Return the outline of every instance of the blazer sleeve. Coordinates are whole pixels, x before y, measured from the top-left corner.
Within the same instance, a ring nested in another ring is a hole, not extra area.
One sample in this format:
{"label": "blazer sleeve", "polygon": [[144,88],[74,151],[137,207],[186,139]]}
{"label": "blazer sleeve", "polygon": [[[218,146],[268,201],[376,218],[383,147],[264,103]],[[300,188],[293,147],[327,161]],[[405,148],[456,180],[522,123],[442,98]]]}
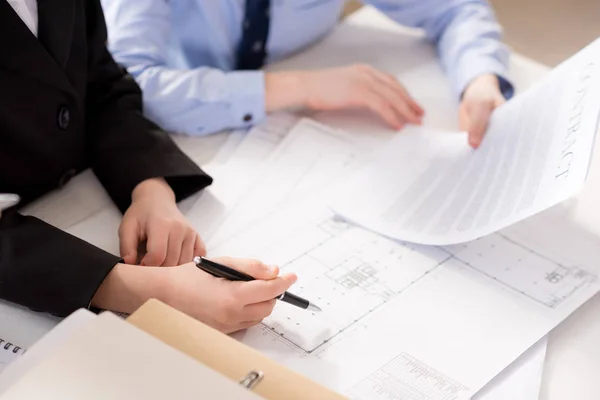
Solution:
{"label": "blazer sleeve", "polygon": [[96,291],[113,267],[121,260],[117,257],[93,246],[36,218],[23,216],[14,211],[9,211],[0,217],[0,298],[25,306],[35,311],[41,311],[64,317],[80,308],[88,308]]}
{"label": "blazer sleeve", "polygon": [[177,147],[168,134],[143,116],[141,90],[133,78],[115,62],[106,47],[107,34],[104,18],[99,0],[87,1],[87,25],[89,60],[86,105],[86,123],[89,140],[87,145],[94,172],[120,210],[124,212],[130,205],[131,193],[137,184],[147,179],[159,177],[165,178],[173,189],[178,201],[204,188],[212,183],[212,178],[207,175]]}

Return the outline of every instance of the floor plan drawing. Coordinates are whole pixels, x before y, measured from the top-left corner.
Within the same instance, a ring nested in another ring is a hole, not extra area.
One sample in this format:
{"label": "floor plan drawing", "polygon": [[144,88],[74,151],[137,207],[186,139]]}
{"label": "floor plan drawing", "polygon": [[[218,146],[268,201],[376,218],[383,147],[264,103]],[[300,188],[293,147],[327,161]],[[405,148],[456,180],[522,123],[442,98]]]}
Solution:
{"label": "floor plan drawing", "polygon": [[441,264],[449,255],[441,249],[430,248],[426,251],[390,240],[337,219],[331,215],[327,215],[315,223],[310,223],[288,235],[281,235],[260,251],[278,262],[282,272],[298,272],[299,280],[294,286],[294,293],[313,301],[324,310],[320,313],[310,313],[282,303],[277,305],[272,315],[264,320],[263,324],[282,339],[290,342],[303,352],[310,354],[335,336],[356,324],[365,316],[390,300]]}
{"label": "floor plan drawing", "polygon": [[[311,313],[280,303],[272,315],[264,320],[263,324],[282,338],[291,342],[304,352],[311,353],[340,333],[357,323],[365,316],[387,302],[434,269],[450,256],[440,249],[430,248],[427,252],[419,251],[408,245],[398,243],[331,217],[272,243],[266,251],[270,254],[281,253],[285,259],[280,265],[282,272],[298,272],[299,280],[294,289],[294,293],[313,301],[324,310],[320,313]],[[302,330],[302,336],[296,334]]]}
{"label": "floor plan drawing", "polygon": [[503,234],[496,233],[469,243],[443,247],[454,257],[475,270],[499,282],[536,301],[552,308],[557,306],[583,286],[594,282],[598,279],[596,275],[579,267],[562,265],[515,242]]}
{"label": "floor plan drawing", "polygon": [[563,266],[513,242],[500,234],[495,234],[467,244],[443,247],[421,246],[394,241],[347,223],[335,217],[328,217],[313,225],[308,225],[288,236],[282,236],[263,251],[277,259],[283,272],[297,272],[299,280],[294,289],[295,293],[312,301],[324,309],[323,313],[311,313],[283,304],[278,304],[272,315],[263,321],[263,325],[281,340],[287,341],[301,352],[311,354],[342,333],[436,268],[453,258],[489,278],[502,284],[527,297],[552,308],[557,306],[581,287],[596,281],[597,276],[580,268]]}

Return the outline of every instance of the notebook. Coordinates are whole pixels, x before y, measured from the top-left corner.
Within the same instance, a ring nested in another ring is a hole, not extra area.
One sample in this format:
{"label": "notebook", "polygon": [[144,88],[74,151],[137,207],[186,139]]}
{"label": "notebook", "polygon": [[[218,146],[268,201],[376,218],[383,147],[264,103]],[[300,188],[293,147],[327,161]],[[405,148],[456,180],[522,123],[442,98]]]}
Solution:
{"label": "notebook", "polygon": [[25,352],[25,350],[13,343],[8,340],[4,339],[0,336],[0,372],[10,363],[16,359],[17,357]]}
{"label": "notebook", "polygon": [[[13,350],[12,355],[4,359],[6,369],[2,371],[2,366],[0,361],[0,395],[6,391],[11,385],[17,381],[29,370],[56,348],[64,343],[79,329],[94,319],[96,315],[86,309],[82,309],[75,312],[66,318],[34,345],[31,349],[27,350],[20,349],[16,351]],[[9,362],[13,364],[8,368]],[[0,353],[0,360],[3,358]]]}

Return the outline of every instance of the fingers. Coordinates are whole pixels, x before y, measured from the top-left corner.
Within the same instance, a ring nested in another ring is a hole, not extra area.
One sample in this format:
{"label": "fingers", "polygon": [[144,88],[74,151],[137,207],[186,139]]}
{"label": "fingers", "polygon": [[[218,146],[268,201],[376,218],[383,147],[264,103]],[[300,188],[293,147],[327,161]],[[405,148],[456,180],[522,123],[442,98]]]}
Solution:
{"label": "fingers", "polygon": [[138,254],[137,252],[140,239],[139,225],[135,218],[124,218],[119,228],[120,254],[126,264],[136,264]]}
{"label": "fingers", "polygon": [[270,300],[275,298],[287,291],[297,280],[296,274],[285,274],[274,279],[268,280],[258,280],[247,282],[238,282],[237,294],[242,301],[246,304],[258,303]]}
{"label": "fingers", "polygon": [[365,96],[363,92],[361,98],[364,105],[374,112],[381,116],[389,125],[396,129],[401,129],[405,123],[421,124],[422,120],[423,110],[411,97],[403,86],[392,76],[368,66],[358,66],[365,75],[366,84],[363,90],[370,93]]}
{"label": "fingers", "polygon": [[506,103],[506,99],[501,95],[497,95],[499,96],[496,96],[493,102],[494,104],[493,109],[497,108]]}
{"label": "fingers", "polygon": [[462,103],[459,109],[459,129],[462,131],[468,131],[469,129],[469,118],[466,105]]}
{"label": "fingers", "polygon": [[394,90],[401,94],[403,99],[407,102],[407,104],[410,108],[417,116],[421,118],[424,114],[424,110],[411,96],[403,85],[399,83],[397,79],[393,76],[389,74],[379,71],[375,70],[376,72],[375,77],[380,80]]}
{"label": "fingers", "polygon": [[251,321],[261,321],[265,318],[269,316],[272,312],[276,304],[276,300],[272,299],[264,302],[251,304],[245,306],[243,310],[244,319]]}
{"label": "fingers", "polygon": [[477,148],[481,143],[488,126],[493,110],[501,105],[505,102],[504,96],[500,90],[499,82],[497,76],[490,74],[484,74],[473,79],[464,91],[460,108],[459,117],[461,129],[468,131],[468,142],[473,148]]}
{"label": "fingers", "polygon": [[207,253],[205,244],[204,243],[199,234],[196,233],[194,246],[193,251],[193,255],[196,256],[206,256]]}
{"label": "fingers", "polygon": [[[476,102],[461,110],[459,117],[460,121],[461,129],[466,129],[468,132],[468,136],[469,144],[474,148],[479,147],[487,130],[489,125],[489,121],[494,110],[505,102],[505,99],[501,96],[497,96],[494,98],[486,101]],[[467,128],[462,128],[464,124]]]}
{"label": "fingers", "polygon": [[417,125],[421,123],[421,117],[410,107],[406,98],[397,90],[393,89],[388,85],[377,80],[372,84],[372,89],[380,95],[384,97],[386,101],[388,101],[393,110],[406,122]]}
{"label": "fingers", "polygon": [[147,247],[147,252],[142,260],[141,265],[150,266],[159,266],[163,265],[167,256],[169,233],[168,229],[152,229],[148,232]]}
{"label": "fingers", "polygon": [[271,314],[276,304],[276,300],[273,299],[268,301],[247,305],[243,309],[239,316],[239,317],[242,322],[232,323],[225,323],[222,330],[228,333],[230,333],[249,328],[259,324],[267,317]]}
{"label": "fingers", "polygon": [[190,230],[186,235],[181,247],[181,251],[179,259],[177,265],[181,265],[192,261],[194,256],[195,256],[194,252],[195,248],[195,243],[197,236],[198,236],[196,232]]}
{"label": "fingers", "polygon": [[243,330],[248,329],[257,325],[261,323],[262,321],[263,320],[259,320],[255,321],[249,321],[240,323],[233,327],[228,327],[220,330],[224,333],[229,334],[234,333]]}
{"label": "fingers", "polygon": [[[277,277],[279,273],[279,270],[277,266],[269,266],[255,259],[250,259],[226,257],[219,257],[214,260],[227,266],[249,275],[258,280],[271,280]],[[265,298],[258,301],[268,300],[270,298]]]}
{"label": "fingers", "polygon": [[167,249],[167,253],[162,265],[173,266],[177,265],[180,258],[186,235],[186,231],[185,228],[175,225],[170,229],[169,233]]}
{"label": "fingers", "polygon": [[378,115],[390,126],[394,129],[398,130],[403,127],[405,122],[392,107],[389,101],[384,98],[375,92],[371,92],[364,96],[363,95],[363,99],[366,107],[374,113]]}
{"label": "fingers", "polygon": [[206,256],[206,250],[205,245],[199,234],[192,230],[190,230],[187,235],[182,247],[180,258],[178,264],[181,265],[192,261],[195,256]]}
{"label": "fingers", "polygon": [[206,253],[203,242],[197,233],[188,224],[177,221],[161,220],[151,221],[151,226],[146,228],[147,243],[146,246],[146,254],[141,261],[141,265],[150,266],[175,266],[191,262],[195,255],[202,255]]}

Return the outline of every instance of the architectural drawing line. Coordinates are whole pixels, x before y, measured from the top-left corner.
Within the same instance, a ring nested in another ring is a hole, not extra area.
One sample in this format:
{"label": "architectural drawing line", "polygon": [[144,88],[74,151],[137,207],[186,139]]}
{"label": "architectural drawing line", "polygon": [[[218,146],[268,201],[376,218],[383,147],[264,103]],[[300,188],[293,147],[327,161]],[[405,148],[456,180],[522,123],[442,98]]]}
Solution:
{"label": "architectural drawing line", "polygon": [[357,383],[349,391],[350,398],[364,398],[365,393],[378,395],[377,399],[434,400],[455,400],[470,389],[466,386],[406,353],[403,352],[393,358],[384,365]]}
{"label": "architectural drawing line", "polygon": [[[522,244],[516,242],[505,235],[499,233],[495,233],[489,236],[497,237],[523,250],[539,259],[549,263],[557,268],[545,276],[544,279],[553,284],[558,284],[569,273],[577,270],[585,279],[581,279],[572,285],[559,297],[554,293],[548,293],[549,299],[542,299],[529,292],[523,290],[504,280],[500,277],[479,268],[456,252],[440,247],[440,249],[462,264],[477,272],[526,297],[538,303],[551,308],[555,308],[575,292],[585,285],[591,283],[598,279],[596,275],[577,267],[568,267]],[[465,243],[464,248],[466,249],[469,245]],[[560,287],[556,291],[564,288]],[[563,270],[558,273],[557,270]]]}
{"label": "architectural drawing line", "polygon": [[288,338],[282,333],[278,333],[276,329],[264,323],[260,323],[269,331],[272,332],[274,336],[281,340],[286,342],[291,345],[291,347],[302,353],[307,355],[316,353],[323,348],[323,347],[354,326],[367,316],[377,311],[389,301],[390,301],[399,295],[407,289],[418,282],[426,276],[437,269],[443,264],[452,258],[450,254],[448,257],[441,261],[434,267],[424,273],[414,281],[396,293],[388,300],[382,302],[356,319],[340,329],[330,337],[314,348],[310,350],[305,349]]}

